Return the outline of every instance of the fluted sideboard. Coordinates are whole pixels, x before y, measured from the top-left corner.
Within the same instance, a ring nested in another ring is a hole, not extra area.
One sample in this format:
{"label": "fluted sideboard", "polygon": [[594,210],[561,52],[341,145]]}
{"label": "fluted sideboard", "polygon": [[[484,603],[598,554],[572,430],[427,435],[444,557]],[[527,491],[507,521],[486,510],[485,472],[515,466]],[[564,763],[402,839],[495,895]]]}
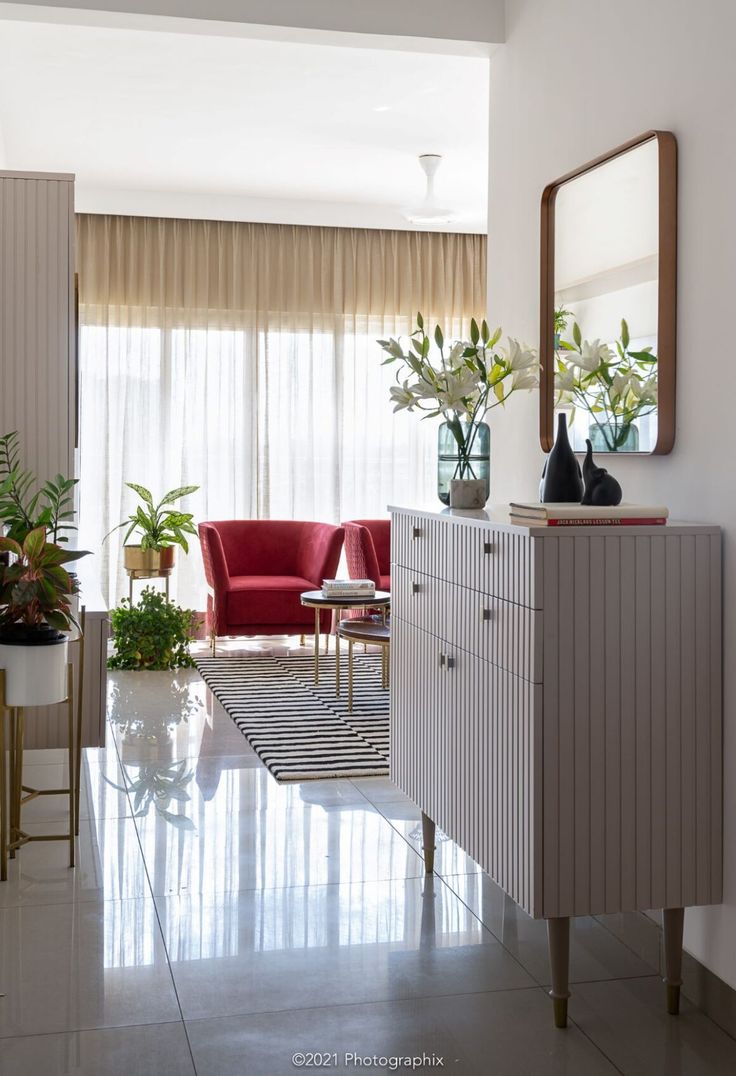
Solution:
{"label": "fluted sideboard", "polygon": [[721,538],[718,527],[686,524],[661,527],[520,527],[491,512],[427,512],[392,507],[392,621],[391,778],[423,811],[427,870],[433,869],[434,824],[441,826],[531,916],[548,920],[555,1023],[564,1027],[567,1019],[569,917],[633,910],[664,909],[668,1010],[678,1012],[684,907],[720,902],[722,886],[722,739]]}

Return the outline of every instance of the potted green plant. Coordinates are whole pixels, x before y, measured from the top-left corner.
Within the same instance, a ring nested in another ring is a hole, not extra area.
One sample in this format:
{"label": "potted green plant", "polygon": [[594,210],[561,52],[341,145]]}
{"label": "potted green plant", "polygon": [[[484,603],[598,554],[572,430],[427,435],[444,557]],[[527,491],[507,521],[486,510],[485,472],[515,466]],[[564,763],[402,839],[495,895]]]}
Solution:
{"label": "potted green plant", "polygon": [[[130,575],[139,578],[170,574],[175,562],[175,549],[177,545],[187,554],[189,548],[186,535],[196,535],[196,529],[193,522],[193,514],[180,511],[171,506],[178,500],[197,491],[200,487],[196,485],[184,486],[168,491],[156,505],[149,490],[139,484],[128,482],[127,486],[139,496],[142,502],[130,516],[115,527],[105,536],[105,540],[117,530],[128,527],[123,540],[124,548],[124,567]],[[139,544],[128,544],[128,539],[134,534],[141,536]]]}
{"label": "potted green plant", "polygon": [[4,525],[6,536],[22,544],[29,532],[39,527],[44,527],[51,543],[62,544],[68,541],[67,532],[76,529],[72,521],[74,517],[74,490],[78,479],[68,479],[59,473],[39,488],[36,476],[29,470],[24,469],[21,464],[18,431],[13,431],[0,437],[0,522]]}
{"label": "potted green plant", "polygon": [[46,705],[61,701],[66,697],[67,634],[76,623],[71,607],[71,599],[74,589],[70,575],[62,565],[87,555],[86,551],[73,551],[47,540],[45,527],[38,527],[27,534],[22,545],[9,537],[0,538],[0,550],[13,555],[12,563],[0,565],[0,665],[5,671],[5,704],[10,707]]}
{"label": "potted green plant", "polygon": [[482,507],[489,495],[490,469],[490,431],[483,419],[493,407],[504,404],[515,391],[534,388],[538,383],[538,363],[535,351],[509,337],[507,348],[499,348],[500,327],[492,335],[485,321],[470,320],[470,338],[448,344],[440,325],[434,331],[435,352],[432,356],[432,341],[425,331],[423,316],[418,313],[416,328],[409,337],[409,346],[405,348],[398,339],[378,340],[379,345],[387,354],[384,364],[399,362],[395,385],[389,390],[395,412],[404,409],[426,411],[425,418],[444,417],[438,433],[438,496],[443,503],[459,508]]}
{"label": "potted green plant", "polygon": [[111,614],[112,633],[115,651],[108,661],[108,668],[132,670],[165,670],[194,666],[189,648],[200,622],[194,610],[182,608],[167,600],[163,594],[151,587],[145,587],[137,604],[125,598]]}

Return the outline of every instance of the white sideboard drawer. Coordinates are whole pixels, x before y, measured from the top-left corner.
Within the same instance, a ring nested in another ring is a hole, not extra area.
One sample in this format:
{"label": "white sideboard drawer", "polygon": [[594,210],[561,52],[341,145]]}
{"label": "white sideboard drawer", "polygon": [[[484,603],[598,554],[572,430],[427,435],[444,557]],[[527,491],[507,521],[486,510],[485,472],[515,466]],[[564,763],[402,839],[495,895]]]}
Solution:
{"label": "white sideboard drawer", "polygon": [[455,518],[436,518],[401,513],[394,516],[392,522],[392,563],[531,608],[542,608],[541,565],[536,540],[523,533],[487,525],[464,525]]}
{"label": "white sideboard drawer", "polygon": [[397,565],[392,565],[392,613],[419,628],[449,643],[530,681],[540,683],[542,678],[542,613],[514,603]]}

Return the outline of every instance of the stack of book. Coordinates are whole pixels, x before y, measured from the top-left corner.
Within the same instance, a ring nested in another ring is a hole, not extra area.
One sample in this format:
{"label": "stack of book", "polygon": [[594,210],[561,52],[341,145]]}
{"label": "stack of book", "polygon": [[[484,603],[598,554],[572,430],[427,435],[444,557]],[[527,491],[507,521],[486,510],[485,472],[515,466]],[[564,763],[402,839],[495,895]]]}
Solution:
{"label": "stack of book", "polygon": [[324,598],[333,598],[337,600],[356,598],[373,598],[375,594],[375,583],[368,579],[324,579],[322,586],[322,593]]}
{"label": "stack of book", "polygon": [[528,526],[649,526],[666,524],[669,512],[666,507],[622,503],[616,506],[604,507],[567,503],[512,503],[510,505],[510,519],[512,523]]}

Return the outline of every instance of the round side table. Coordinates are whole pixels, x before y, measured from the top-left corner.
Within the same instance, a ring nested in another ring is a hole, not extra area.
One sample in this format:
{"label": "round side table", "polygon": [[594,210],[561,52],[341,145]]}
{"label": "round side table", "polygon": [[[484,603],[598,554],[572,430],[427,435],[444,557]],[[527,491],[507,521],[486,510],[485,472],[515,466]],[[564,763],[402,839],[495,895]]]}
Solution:
{"label": "round side table", "polygon": [[[366,598],[347,597],[342,599],[334,597],[324,597],[321,590],[312,590],[301,593],[300,599],[302,606],[315,609],[314,655],[314,683],[319,685],[319,657],[320,613],[325,610],[334,611],[344,611],[358,609],[379,609],[383,615],[384,621],[390,605],[390,593],[382,591],[376,591],[372,597]],[[336,643],[336,695],[340,695],[340,637],[339,632],[335,635]]]}
{"label": "round side table", "polygon": [[381,646],[381,666],[382,688],[387,689],[389,685],[389,664],[390,628],[387,623],[368,618],[357,618],[340,621],[337,630],[337,639],[344,638],[348,643],[348,711],[352,713],[353,705],[353,653],[355,642]]}

